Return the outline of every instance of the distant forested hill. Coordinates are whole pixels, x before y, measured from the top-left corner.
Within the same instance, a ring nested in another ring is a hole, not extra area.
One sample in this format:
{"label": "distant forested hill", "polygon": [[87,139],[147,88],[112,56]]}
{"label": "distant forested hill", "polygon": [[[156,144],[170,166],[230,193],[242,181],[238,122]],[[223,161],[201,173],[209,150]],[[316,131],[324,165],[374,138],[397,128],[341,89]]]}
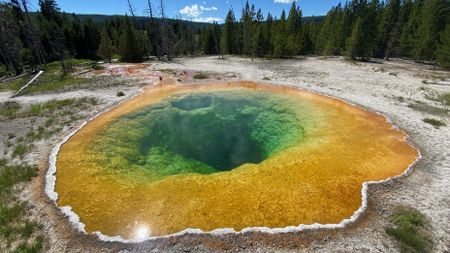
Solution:
{"label": "distant forested hill", "polygon": [[[106,21],[111,21],[124,18],[126,16],[124,15],[113,15],[91,14],[74,14],[82,21],[89,19],[92,19],[93,22],[98,23],[102,23]],[[317,16],[313,17],[303,17],[302,20],[304,22],[308,22],[312,20],[316,22],[321,22],[324,20],[325,16]],[[191,22],[194,24],[195,28],[200,29],[206,28],[207,26],[211,25],[210,23],[200,22]],[[144,23],[149,22],[149,18],[147,17],[142,16],[138,16],[137,15],[136,20],[138,23],[143,25]],[[172,23],[177,22],[186,23],[192,23],[189,21],[185,20],[167,19],[168,22]],[[71,14],[65,14],[68,15],[73,15]]]}

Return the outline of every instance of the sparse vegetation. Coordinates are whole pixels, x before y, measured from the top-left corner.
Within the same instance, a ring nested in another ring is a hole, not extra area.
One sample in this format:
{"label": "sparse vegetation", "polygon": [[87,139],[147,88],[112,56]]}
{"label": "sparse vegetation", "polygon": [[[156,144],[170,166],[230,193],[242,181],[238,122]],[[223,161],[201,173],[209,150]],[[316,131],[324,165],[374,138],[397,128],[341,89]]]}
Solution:
{"label": "sparse vegetation", "polygon": [[18,103],[14,101],[5,101],[7,102],[0,103],[0,116],[2,116],[8,118],[13,118],[15,117],[17,112],[21,109],[21,105]]}
{"label": "sparse vegetation", "polygon": [[445,122],[441,121],[441,120],[429,118],[427,118],[423,119],[424,122],[429,124],[432,125],[437,128],[441,127],[446,126]]}
{"label": "sparse vegetation", "polygon": [[441,102],[446,106],[450,106],[450,93],[445,93],[439,96]]}
{"label": "sparse vegetation", "polygon": [[27,212],[28,204],[17,199],[16,194],[21,189],[16,186],[29,181],[36,176],[36,168],[31,166],[21,165],[8,165],[6,160],[0,160],[0,239],[6,243],[0,245],[0,252],[41,252],[44,245],[44,238],[40,231],[42,227],[37,222],[32,220]]}
{"label": "sparse vegetation", "polygon": [[447,109],[442,108],[434,106],[429,105],[425,103],[418,101],[409,104],[408,107],[421,112],[432,114],[438,116],[444,116],[448,114],[449,110]]}
{"label": "sparse vegetation", "polygon": [[430,246],[430,242],[425,234],[423,227],[427,223],[426,219],[424,215],[418,211],[414,209],[406,207],[400,207],[395,213],[392,217],[393,226],[386,228],[386,233],[395,238],[399,242],[401,251],[406,253],[407,252],[427,252]]}
{"label": "sparse vegetation", "polygon": [[46,116],[51,117],[56,111],[60,110],[71,107],[69,108],[85,109],[92,105],[98,105],[98,99],[93,97],[82,97],[84,98],[74,99],[52,100],[44,103],[32,104],[27,109],[21,110],[22,106],[18,103],[13,101],[9,101],[2,104],[0,104],[0,116],[10,119],[20,117],[29,117]]}
{"label": "sparse vegetation", "polygon": [[209,78],[209,74],[208,76],[207,74],[203,72],[198,72],[200,73],[196,73],[193,77],[195,79],[200,79],[198,80],[207,79]]}
{"label": "sparse vegetation", "polygon": [[23,156],[31,150],[33,146],[31,145],[33,144],[21,144],[23,143],[16,145],[12,153],[12,158],[17,158],[15,157],[23,158]]}
{"label": "sparse vegetation", "polygon": [[96,64],[92,66],[92,69],[97,70],[101,70],[105,69],[105,67],[97,64]]}

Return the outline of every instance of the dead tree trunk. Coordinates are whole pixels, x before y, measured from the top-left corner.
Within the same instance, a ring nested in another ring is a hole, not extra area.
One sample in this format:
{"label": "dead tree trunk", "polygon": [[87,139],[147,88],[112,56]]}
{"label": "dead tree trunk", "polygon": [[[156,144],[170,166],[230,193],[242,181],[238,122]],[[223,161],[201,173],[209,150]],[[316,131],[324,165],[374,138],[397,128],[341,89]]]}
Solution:
{"label": "dead tree trunk", "polygon": [[162,44],[163,52],[167,55],[167,59],[170,61],[172,59],[171,56],[171,49],[169,44],[170,42],[168,38],[167,30],[166,25],[166,21],[164,9],[164,1],[162,0],[160,0],[160,5],[161,17],[162,21],[160,30],[161,32]]}
{"label": "dead tree trunk", "polygon": [[22,0],[22,5],[24,9],[27,22],[27,24],[25,28],[27,36],[30,41],[31,45],[30,45],[33,52],[33,57],[36,58],[38,65],[46,67],[46,62],[43,49],[41,44],[40,42],[39,35],[34,31],[36,31],[31,21],[30,15],[28,9],[28,4],[27,0]]}
{"label": "dead tree trunk", "polygon": [[135,16],[135,12],[134,8],[131,3],[131,0],[127,0],[127,2],[129,9],[130,13],[132,16],[132,17],[135,27],[137,26],[136,18]]}
{"label": "dead tree trunk", "polygon": [[155,17],[153,11],[153,7],[151,1],[152,0],[147,0],[148,6],[148,12],[150,19],[149,33],[151,46],[154,51],[156,54],[158,60],[160,60],[162,55],[161,43],[160,31],[160,27],[159,23],[155,20]]}

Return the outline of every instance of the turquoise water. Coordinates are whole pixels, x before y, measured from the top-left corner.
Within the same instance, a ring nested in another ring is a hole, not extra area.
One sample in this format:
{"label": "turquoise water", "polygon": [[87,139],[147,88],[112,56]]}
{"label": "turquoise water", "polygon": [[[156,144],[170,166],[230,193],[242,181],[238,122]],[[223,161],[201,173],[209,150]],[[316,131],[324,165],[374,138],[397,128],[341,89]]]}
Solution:
{"label": "turquoise water", "polygon": [[94,142],[93,149],[98,153],[109,154],[103,158],[96,160],[104,166],[120,169],[139,169],[161,177],[178,174],[191,173],[209,174],[217,172],[228,171],[247,163],[258,164],[276,153],[297,143],[302,139],[303,131],[298,113],[291,109],[283,97],[263,92],[227,91],[218,92],[186,94],[171,97],[159,103],[121,117],[115,120],[103,131],[98,140]]}

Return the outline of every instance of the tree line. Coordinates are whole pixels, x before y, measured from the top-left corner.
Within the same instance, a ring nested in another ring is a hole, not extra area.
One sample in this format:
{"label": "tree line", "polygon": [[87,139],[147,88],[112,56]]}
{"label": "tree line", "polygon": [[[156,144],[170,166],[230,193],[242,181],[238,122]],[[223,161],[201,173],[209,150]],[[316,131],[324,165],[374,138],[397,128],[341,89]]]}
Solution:
{"label": "tree line", "polygon": [[[390,0],[383,2],[376,0],[352,0],[343,5],[339,4],[330,10],[322,22],[317,22],[313,17],[307,22],[303,22],[301,9],[293,2],[288,14],[284,10],[279,18],[275,18],[269,13],[265,20],[260,9],[256,10],[254,5],[250,6],[248,0],[242,11],[241,19],[237,22],[233,9],[229,11],[221,32],[213,25],[206,31],[204,51],[213,54],[231,54],[246,55],[252,57],[265,57],[282,58],[300,55],[344,55],[353,59],[366,60],[373,58],[408,57],[420,62],[427,61],[437,61],[446,68],[450,68],[450,0]],[[220,35],[220,45],[213,45],[215,40],[211,39]]]}
{"label": "tree line", "polygon": [[137,22],[131,0],[127,0],[130,16],[96,23],[89,19],[80,20],[77,15],[62,13],[55,0],[39,0],[39,10],[36,14],[29,11],[27,0],[12,0],[0,2],[0,62],[11,74],[19,74],[28,69],[33,70],[44,69],[47,62],[59,60],[64,71],[71,71],[70,59],[75,58],[110,61],[117,57],[126,62],[141,62],[151,55],[169,60],[176,56],[183,55],[194,56],[202,54],[221,55],[242,55],[250,57],[287,58],[299,55],[344,55],[353,59],[366,60],[373,58],[408,57],[420,62],[426,61],[439,62],[444,68],[450,68],[450,0],[390,0],[383,2],[376,0],[354,0],[333,7],[324,18],[317,19],[313,17],[306,21],[302,18],[302,11],[294,0],[288,13],[283,10],[280,17],[274,17],[271,13],[265,14],[247,1],[242,9],[241,18],[237,19],[233,9],[229,10],[223,25],[215,23],[200,29],[194,22],[187,22],[180,19],[168,21],[165,16],[163,0],[159,0],[156,7],[151,0],[146,1],[148,17],[145,22]]}

